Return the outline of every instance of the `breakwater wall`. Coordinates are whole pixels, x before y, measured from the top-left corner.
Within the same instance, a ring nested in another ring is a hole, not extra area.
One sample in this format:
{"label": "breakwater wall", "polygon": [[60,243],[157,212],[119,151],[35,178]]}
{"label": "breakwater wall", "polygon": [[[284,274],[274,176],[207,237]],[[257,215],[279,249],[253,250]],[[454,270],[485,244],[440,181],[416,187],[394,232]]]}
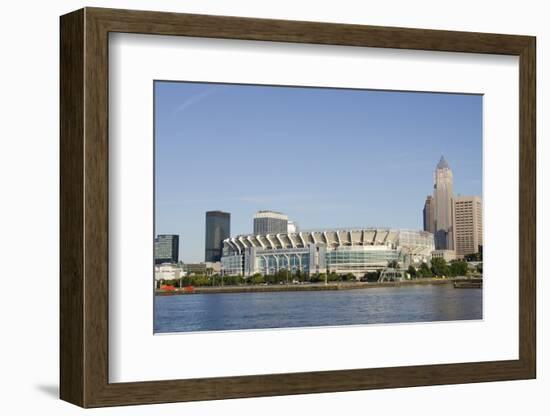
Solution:
{"label": "breakwater wall", "polygon": [[413,285],[425,285],[452,284],[456,282],[466,282],[470,280],[466,278],[427,278],[390,282],[350,282],[326,283],[291,284],[257,285],[219,286],[207,286],[188,288],[183,288],[170,291],[156,290],[155,294],[160,296],[167,295],[186,295],[216,293],[245,293],[268,292],[316,291],[352,290],[361,289],[371,289],[383,287],[399,287]]}

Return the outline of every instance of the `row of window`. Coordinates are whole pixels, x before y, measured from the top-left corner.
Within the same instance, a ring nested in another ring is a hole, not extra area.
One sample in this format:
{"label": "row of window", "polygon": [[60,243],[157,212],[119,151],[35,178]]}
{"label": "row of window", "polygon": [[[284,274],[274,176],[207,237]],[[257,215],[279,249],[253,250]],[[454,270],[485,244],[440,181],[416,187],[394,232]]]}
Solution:
{"label": "row of window", "polygon": [[326,259],[327,265],[342,264],[362,264],[366,265],[374,263],[376,264],[385,263],[398,259],[398,252],[395,250],[385,250],[383,251],[367,251],[363,252],[359,251],[348,252],[340,251],[334,251],[327,254]]}

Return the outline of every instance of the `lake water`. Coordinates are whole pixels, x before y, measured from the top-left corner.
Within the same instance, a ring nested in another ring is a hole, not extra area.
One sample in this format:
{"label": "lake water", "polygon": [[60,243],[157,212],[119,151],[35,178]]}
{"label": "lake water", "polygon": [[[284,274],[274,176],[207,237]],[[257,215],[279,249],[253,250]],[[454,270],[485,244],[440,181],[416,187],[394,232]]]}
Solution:
{"label": "lake water", "polygon": [[154,329],[155,333],[299,327],[416,322],[482,319],[482,289],[454,289],[450,283],[444,285],[422,285],[331,291],[317,291],[207,294],[164,296],[155,296],[155,304]]}

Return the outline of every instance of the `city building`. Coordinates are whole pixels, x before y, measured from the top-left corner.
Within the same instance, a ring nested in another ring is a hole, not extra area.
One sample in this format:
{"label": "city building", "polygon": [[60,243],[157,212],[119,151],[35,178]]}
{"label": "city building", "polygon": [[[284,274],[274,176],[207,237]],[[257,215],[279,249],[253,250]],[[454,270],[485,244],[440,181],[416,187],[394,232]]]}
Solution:
{"label": "city building", "polygon": [[254,217],[253,224],[253,233],[256,235],[261,235],[283,233],[287,233],[288,221],[288,216],[284,214],[279,212],[266,210],[262,210],[257,212]]}
{"label": "city building", "polygon": [[179,279],[185,276],[185,272],[180,264],[163,264],[161,265],[155,265],[154,271],[155,279],[156,281],[167,280],[172,280]]}
{"label": "city building", "polygon": [[426,199],[423,211],[423,230],[431,233],[435,233],[434,205],[433,198],[431,195],[428,195]]}
{"label": "city building", "polygon": [[155,265],[154,272],[156,281],[163,280],[173,280],[182,278],[186,276],[197,275],[201,275],[208,276],[221,273],[221,263],[219,262],[214,263],[206,262],[201,262],[199,263],[182,263],[172,264],[164,263],[166,264]]}
{"label": "city building", "polygon": [[429,261],[431,253],[434,249],[434,235],[424,231],[398,230],[383,228],[364,228],[360,229],[328,230],[290,233],[244,235],[226,239],[223,243],[222,273],[226,275],[240,275],[248,277],[256,273],[264,274],[273,274],[281,270],[287,270],[294,274],[299,271],[306,274],[334,272],[340,274],[353,273],[358,279],[369,271],[381,270],[387,267],[389,262],[395,260],[404,268],[411,264],[419,264],[424,261]]}
{"label": "city building", "polygon": [[434,178],[433,203],[433,217],[434,219],[433,226],[436,250],[453,250],[454,246],[452,217],[453,207],[453,173],[447,162],[442,155],[440,160],[436,167]]}
{"label": "city building", "polygon": [[154,264],[171,263],[177,263],[179,259],[179,236],[170,234],[161,234],[156,237],[154,241]]}
{"label": "city building", "polygon": [[288,234],[295,233],[299,232],[299,226],[297,222],[290,220],[287,223],[287,232]]}
{"label": "city building", "polygon": [[454,233],[454,247],[457,255],[462,257],[469,254],[478,253],[483,243],[482,206],[481,198],[477,196],[460,196],[454,198],[454,210],[453,215],[454,223],[453,227]]}
{"label": "city building", "polygon": [[216,262],[220,261],[222,253],[223,241],[224,240],[230,237],[230,213],[219,211],[208,211],[206,214],[205,248],[205,262]]}
{"label": "city building", "polygon": [[199,263],[186,263],[182,265],[184,272],[188,275],[206,275],[219,274],[221,271],[221,262],[201,262]]}
{"label": "city building", "polygon": [[453,250],[434,250],[431,254],[431,258],[434,259],[439,258],[443,259],[447,262],[449,262],[457,259],[457,253]]}

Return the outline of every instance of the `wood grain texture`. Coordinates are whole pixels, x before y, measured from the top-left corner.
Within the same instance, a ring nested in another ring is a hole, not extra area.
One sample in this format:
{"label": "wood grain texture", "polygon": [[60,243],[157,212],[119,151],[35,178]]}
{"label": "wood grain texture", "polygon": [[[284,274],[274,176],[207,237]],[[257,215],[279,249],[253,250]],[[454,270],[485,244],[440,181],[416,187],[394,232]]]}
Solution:
{"label": "wood grain texture", "polygon": [[519,145],[520,169],[519,194],[520,198],[519,215],[519,225],[520,247],[519,266],[520,286],[519,295],[520,315],[519,319],[520,359],[528,369],[532,378],[536,378],[536,41],[534,37],[523,50],[520,55],[520,101],[519,105],[520,125],[520,141]]}
{"label": "wood grain texture", "polygon": [[[61,17],[61,335],[61,398],[84,407],[91,407],[328,392],[533,378],[536,374],[535,294],[536,205],[535,183],[535,37],[351,25],[106,9],[86,8]],[[127,383],[108,383],[108,47],[108,32],[116,32],[357,46],[513,55],[520,57],[520,291],[520,339],[518,360],[351,370]]]}
{"label": "wood grain texture", "polygon": [[84,188],[83,183],[84,161],[83,153],[84,125],[83,105],[84,81],[83,75],[84,63],[84,12],[80,10],[60,20],[60,112],[61,116],[60,123],[60,398],[82,406],[84,402],[83,381],[85,370],[82,353],[84,345],[84,316],[83,312],[84,296],[83,280],[84,234],[83,223],[84,213],[83,208]]}

